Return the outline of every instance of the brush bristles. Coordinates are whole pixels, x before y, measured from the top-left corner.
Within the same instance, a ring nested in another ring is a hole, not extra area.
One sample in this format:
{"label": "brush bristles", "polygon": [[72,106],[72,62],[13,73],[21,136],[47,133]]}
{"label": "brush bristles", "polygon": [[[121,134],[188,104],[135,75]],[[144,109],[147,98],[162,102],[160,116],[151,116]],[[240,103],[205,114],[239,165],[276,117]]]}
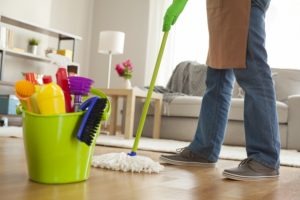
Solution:
{"label": "brush bristles", "polygon": [[85,77],[75,76],[71,76],[67,79],[69,80],[70,93],[76,95],[87,95],[89,93],[91,86],[91,85],[93,82],[94,81],[90,79]]}
{"label": "brush bristles", "polygon": [[87,119],[83,129],[83,133],[81,135],[79,139],[85,143],[89,146],[92,144],[97,132],[100,125],[101,119],[105,108],[107,103],[107,99],[102,99],[98,99],[97,100],[92,108],[88,108],[92,110],[85,114],[89,114],[88,119]]}
{"label": "brush bristles", "polygon": [[21,81],[17,81],[15,85],[15,89],[17,94],[21,97],[22,97],[26,98],[32,96],[35,91],[35,89],[34,84],[26,80],[19,80]]}

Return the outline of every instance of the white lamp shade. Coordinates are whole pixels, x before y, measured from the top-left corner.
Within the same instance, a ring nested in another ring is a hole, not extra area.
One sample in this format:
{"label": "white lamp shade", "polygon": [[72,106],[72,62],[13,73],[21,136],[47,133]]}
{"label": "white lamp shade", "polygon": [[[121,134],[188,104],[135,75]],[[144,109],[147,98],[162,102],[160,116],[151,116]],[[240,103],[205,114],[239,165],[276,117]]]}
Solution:
{"label": "white lamp shade", "polygon": [[98,53],[107,54],[111,53],[112,54],[122,54],[123,52],[124,47],[125,33],[116,31],[104,31],[100,32],[99,36]]}

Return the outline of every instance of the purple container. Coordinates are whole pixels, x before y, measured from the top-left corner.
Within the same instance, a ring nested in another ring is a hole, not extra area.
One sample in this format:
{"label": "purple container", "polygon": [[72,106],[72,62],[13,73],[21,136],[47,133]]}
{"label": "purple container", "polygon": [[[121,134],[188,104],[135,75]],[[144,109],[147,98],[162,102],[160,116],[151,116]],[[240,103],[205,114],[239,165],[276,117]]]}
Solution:
{"label": "purple container", "polygon": [[83,96],[87,96],[91,88],[92,83],[93,85],[93,80],[90,79],[85,77],[77,76],[70,76],[69,78],[68,76],[70,91],[70,93],[74,95],[74,110],[75,112],[79,111],[79,108],[82,102],[81,97]]}

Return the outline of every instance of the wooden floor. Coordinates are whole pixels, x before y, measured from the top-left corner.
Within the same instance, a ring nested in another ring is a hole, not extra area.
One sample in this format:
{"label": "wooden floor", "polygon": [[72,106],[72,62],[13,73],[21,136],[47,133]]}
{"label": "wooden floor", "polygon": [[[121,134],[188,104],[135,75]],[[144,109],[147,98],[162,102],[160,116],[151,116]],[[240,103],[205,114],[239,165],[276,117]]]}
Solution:
{"label": "wooden floor", "polygon": [[[281,167],[281,177],[276,181],[250,182],[233,181],[222,178],[222,171],[226,168],[234,167],[239,163],[235,161],[220,160],[216,168],[210,169],[195,167],[182,167],[166,166],[164,171],[159,174],[146,174],[128,173],[92,168],[90,178],[86,181],[78,183],[57,185],[50,185],[40,184],[33,182],[28,179],[26,162],[24,154],[23,139],[13,138],[0,138],[0,200],[46,200],[50,199],[61,200],[95,200],[106,199],[119,200],[123,199],[128,200],[158,200],[171,199],[186,200],[198,199],[213,200],[217,199],[224,200],[232,199],[235,200],[242,199],[246,200],[273,199],[283,200],[300,199],[300,168],[295,168]],[[110,148],[99,146],[95,149],[95,154],[114,152],[127,152],[130,150],[122,149]],[[139,155],[145,155],[157,161],[160,153],[146,152],[139,151]]]}

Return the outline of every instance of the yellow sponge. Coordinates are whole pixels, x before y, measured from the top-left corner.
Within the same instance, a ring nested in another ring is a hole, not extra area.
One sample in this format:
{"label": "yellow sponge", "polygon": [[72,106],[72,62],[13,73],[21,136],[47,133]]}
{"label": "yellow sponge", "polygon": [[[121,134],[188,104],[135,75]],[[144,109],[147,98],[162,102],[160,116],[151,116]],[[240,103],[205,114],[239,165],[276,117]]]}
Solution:
{"label": "yellow sponge", "polygon": [[57,49],[57,54],[59,54],[67,57],[71,60],[72,60],[72,56],[73,52],[71,50],[65,49],[59,49],[58,51]]}

